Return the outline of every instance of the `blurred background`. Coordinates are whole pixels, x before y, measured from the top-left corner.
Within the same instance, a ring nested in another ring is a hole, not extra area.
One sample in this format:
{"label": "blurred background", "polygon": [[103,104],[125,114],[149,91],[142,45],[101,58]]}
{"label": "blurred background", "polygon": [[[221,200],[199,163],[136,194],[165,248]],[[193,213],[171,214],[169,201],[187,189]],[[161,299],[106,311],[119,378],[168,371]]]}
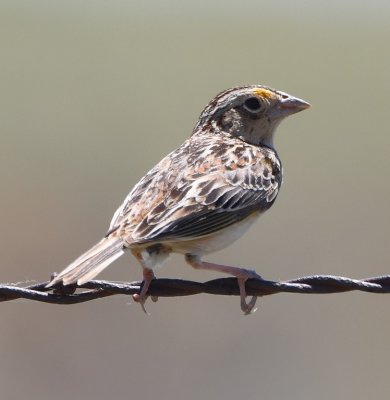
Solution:
{"label": "blurred background", "polygon": [[[362,1],[196,1],[22,1],[1,0],[0,5],[0,158],[1,282],[45,281],[104,235],[112,215],[130,189],[147,170],[189,136],[201,110],[214,95],[228,87],[251,83],[266,84],[310,101],[313,108],[282,123],[275,141],[285,169],[284,185],[275,205],[240,242],[207,258],[211,261],[255,268],[263,277],[276,280],[314,274],[332,274],[361,278],[389,273],[390,218],[389,145],[390,64],[389,35],[390,2],[382,0]],[[206,295],[165,299],[147,305],[149,317],[130,298],[119,296],[72,306],[50,305],[23,300],[1,304],[0,347],[0,382],[2,399],[67,399],[72,398],[95,399],[156,398],[163,399],[273,399],[386,398],[390,392],[389,369],[390,344],[389,296],[350,293],[324,296],[284,294],[262,298],[257,312],[248,318],[241,313],[238,298]],[[158,272],[158,276],[206,281],[222,275],[191,270],[178,255]],[[102,279],[132,281],[141,279],[141,269],[128,253],[101,275]]]}

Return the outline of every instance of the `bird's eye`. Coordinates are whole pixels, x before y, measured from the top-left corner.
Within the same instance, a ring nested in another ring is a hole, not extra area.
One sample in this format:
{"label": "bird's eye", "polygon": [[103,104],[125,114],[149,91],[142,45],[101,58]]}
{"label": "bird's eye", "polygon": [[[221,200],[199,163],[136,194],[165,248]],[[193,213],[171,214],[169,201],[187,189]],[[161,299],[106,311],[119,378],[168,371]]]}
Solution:
{"label": "bird's eye", "polygon": [[244,101],[244,108],[248,111],[252,113],[256,113],[260,111],[262,107],[260,100],[256,97],[251,97]]}

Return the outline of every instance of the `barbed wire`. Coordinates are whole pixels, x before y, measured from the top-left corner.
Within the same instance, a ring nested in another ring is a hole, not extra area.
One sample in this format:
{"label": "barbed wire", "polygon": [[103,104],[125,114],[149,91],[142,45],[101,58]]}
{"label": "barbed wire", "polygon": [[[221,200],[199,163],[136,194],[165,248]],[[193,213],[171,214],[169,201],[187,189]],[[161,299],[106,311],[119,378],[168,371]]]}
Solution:
{"label": "barbed wire", "polygon": [[[45,288],[49,281],[26,286],[20,284],[0,284],[0,302],[23,299],[56,304],[75,304],[120,294],[127,295],[139,294],[142,287],[142,282],[115,282],[100,280],[94,280],[82,285],[71,285],[67,286],[59,285],[49,288]],[[292,280],[278,282],[262,279],[249,279],[246,283],[246,291],[248,295],[264,296],[278,293],[325,294],[345,292],[357,290],[372,293],[390,294],[390,275],[374,277],[361,280],[329,275],[315,275],[302,277]],[[239,295],[239,290],[236,278],[223,278],[211,280],[204,283],[178,279],[163,279],[153,279],[148,291],[148,295],[160,297],[167,297],[186,296],[204,293],[216,295]]]}

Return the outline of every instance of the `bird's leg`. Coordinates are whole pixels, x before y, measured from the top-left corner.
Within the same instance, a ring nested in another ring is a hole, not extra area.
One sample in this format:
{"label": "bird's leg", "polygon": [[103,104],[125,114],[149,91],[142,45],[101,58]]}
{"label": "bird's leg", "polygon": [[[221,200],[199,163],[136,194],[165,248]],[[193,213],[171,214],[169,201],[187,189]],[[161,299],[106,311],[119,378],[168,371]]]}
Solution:
{"label": "bird's leg", "polygon": [[246,295],[245,282],[249,279],[253,278],[258,279],[262,278],[254,271],[241,268],[211,263],[202,261],[199,256],[187,254],[185,257],[186,261],[194,268],[199,269],[206,269],[220,272],[232,275],[236,277],[238,281],[239,291],[240,291],[241,307],[242,311],[247,315],[252,313],[256,311],[255,307],[257,296],[253,296],[247,304],[246,299]]}
{"label": "bird's leg", "polygon": [[[134,301],[140,303],[143,311],[147,314],[148,314],[145,308],[145,302],[148,296],[147,297],[147,292],[149,288],[150,284],[153,279],[155,279],[155,276],[152,270],[143,266],[143,283],[142,288],[140,294],[135,294],[132,296]],[[151,296],[152,300],[153,301],[157,301],[157,297],[155,296]]]}
{"label": "bird's leg", "polygon": [[[132,296],[134,301],[140,303],[143,311],[148,314],[145,308],[145,303],[147,298],[147,294],[151,281],[156,278],[151,267],[150,267],[145,260],[145,255],[142,250],[132,249],[132,253],[136,259],[140,262],[143,270],[143,281],[142,288],[140,294],[135,294]],[[155,296],[151,296],[152,301],[157,301],[158,298]]]}

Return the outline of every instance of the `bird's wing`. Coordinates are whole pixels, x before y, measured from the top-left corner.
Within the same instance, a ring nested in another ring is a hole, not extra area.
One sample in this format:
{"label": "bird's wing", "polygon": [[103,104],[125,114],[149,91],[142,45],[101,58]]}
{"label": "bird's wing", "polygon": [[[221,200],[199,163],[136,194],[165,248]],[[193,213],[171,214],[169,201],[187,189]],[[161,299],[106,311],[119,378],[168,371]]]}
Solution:
{"label": "bird's wing", "polygon": [[237,140],[217,140],[213,138],[208,141],[204,140],[190,140],[175,152],[168,156],[142,179],[129,196],[114,217],[111,227],[130,244],[172,240],[180,240],[208,235],[235,223],[245,218],[255,211],[263,211],[270,207],[275,199],[281,184],[282,175],[280,162],[275,152],[268,148],[253,146]]}

